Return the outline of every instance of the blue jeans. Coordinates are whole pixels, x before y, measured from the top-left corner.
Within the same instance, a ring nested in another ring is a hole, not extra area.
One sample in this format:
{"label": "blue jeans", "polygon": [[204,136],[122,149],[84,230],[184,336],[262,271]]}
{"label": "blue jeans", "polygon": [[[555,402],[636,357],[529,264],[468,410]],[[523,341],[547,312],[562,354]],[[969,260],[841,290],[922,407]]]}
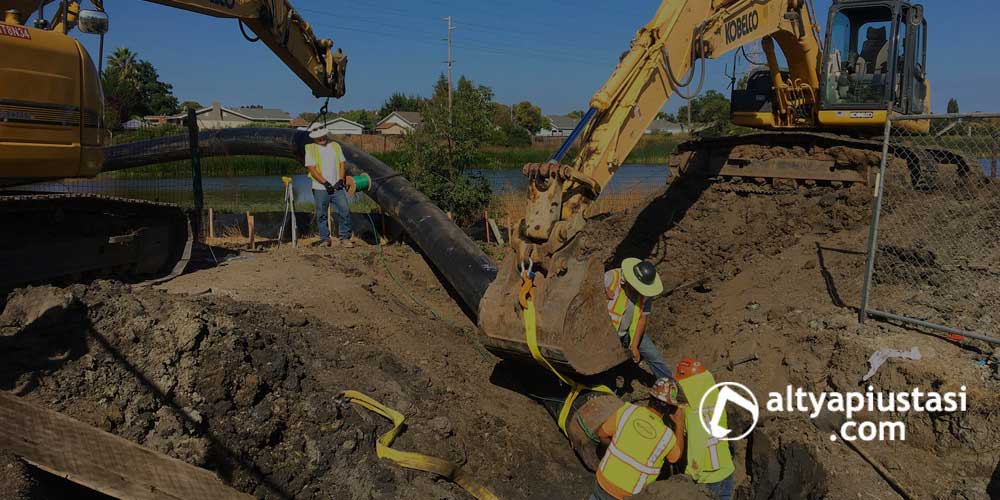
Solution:
{"label": "blue jeans", "polygon": [[592,492],[588,498],[588,500],[616,500],[615,497],[604,491],[600,484],[595,481]]}
{"label": "blue jeans", "polygon": [[316,207],[316,217],[321,243],[330,240],[327,212],[329,206],[332,201],[335,214],[338,218],[339,236],[340,240],[346,240],[351,238],[352,234],[351,219],[349,203],[347,192],[343,189],[336,191],[333,195],[329,195],[326,190],[319,190],[313,189],[313,193]]}
{"label": "blue jeans", "polygon": [[733,475],[731,474],[725,479],[716,483],[710,483],[704,484],[718,500],[732,500],[735,483]]}
{"label": "blue jeans", "polygon": [[[650,336],[647,333],[643,335],[638,347],[641,359],[647,362],[653,374],[657,379],[664,378],[673,378],[672,371],[661,351],[653,342]],[[626,346],[631,345],[631,341],[629,334],[621,340],[626,341]]]}

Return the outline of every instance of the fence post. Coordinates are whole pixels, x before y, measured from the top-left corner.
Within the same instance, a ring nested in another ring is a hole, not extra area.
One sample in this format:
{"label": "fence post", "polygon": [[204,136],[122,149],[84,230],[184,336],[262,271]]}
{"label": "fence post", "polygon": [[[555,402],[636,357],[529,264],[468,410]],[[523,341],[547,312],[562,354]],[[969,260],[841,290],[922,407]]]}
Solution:
{"label": "fence post", "polygon": [[202,234],[202,222],[204,203],[204,198],[199,146],[199,131],[195,109],[189,107],[187,117],[187,125],[189,129],[189,139],[191,159],[194,211],[196,215],[193,228],[197,239],[201,240]]}
{"label": "fence post", "polygon": [[870,288],[874,270],[874,265],[877,249],[878,228],[880,220],[886,169],[889,152],[889,143],[891,139],[891,119],[887,118],[884,133],[884,142],[880,167],[875,182],[873,201],[873,212],[869,234],[869,242],[861,301],[858,319],[860,323],[864,323],[866,319],[870,293]]}
{"label": "fence post", "polygon": [[997,134],[992,134],[991,149],[991,178],[997,178],[998,170],[998,161],[997,146],[997,142],[1000,138]]}

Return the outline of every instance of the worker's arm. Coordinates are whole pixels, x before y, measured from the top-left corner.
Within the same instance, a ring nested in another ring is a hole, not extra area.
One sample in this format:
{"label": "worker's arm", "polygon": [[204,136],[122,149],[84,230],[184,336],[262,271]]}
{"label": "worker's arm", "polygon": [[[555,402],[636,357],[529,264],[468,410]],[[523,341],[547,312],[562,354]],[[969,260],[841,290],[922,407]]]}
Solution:
{"label": "worker's arm", "polygon": [[645,331],[651,309],[651,300],[646,299],[643,306],[636,328],[635,334],[631,340],[630,348],[633,361],[637,363],[641,360],[639,346]]}
{"label": "worker's arm", "polygon": [[673,432],[674,430],[675,443],[674,447],[668,452],[667,459],[671,464],[677,463],[681,458],[683,454],[685,445],[685,418],[683,409],[679,408],[669,418],[673,421],[674,425]]}
{"label": "worker's arm", "polygon": [[603,422],[597,431],[597,436],[605,446],[610,444],[616,430],[617,418],[617,411]]}

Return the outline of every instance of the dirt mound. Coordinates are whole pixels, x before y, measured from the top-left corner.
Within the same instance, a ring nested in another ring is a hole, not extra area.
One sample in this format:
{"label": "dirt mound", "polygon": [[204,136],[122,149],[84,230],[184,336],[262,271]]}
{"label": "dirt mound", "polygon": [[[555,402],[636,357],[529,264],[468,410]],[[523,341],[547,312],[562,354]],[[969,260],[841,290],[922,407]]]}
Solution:
{"label": "dirt mound", "polygon": [[[594,483],[540,404],[509,385],[511,363],[498,364],[475,345],[472,327],[421,257],[404,245],[351,249],[281,249],[260,253],[246,252],[219,265],[175,279],[161,291],[104,283],[62,289],[40,288],[15,291],[0,319],[0,387],[126,438],[212,470],[239,489],[267,498],[468,498],[456,485],[376,460],[373,439],[390,428],[386,419],[335,401],[340,390],[356,389],[407,415],[408,426],[394,446],[446,458],[464,466],[503,498],[585,498]],[[863,449],[920,498],[982,498],[999,494],[1000,389],[991,350],[982,344],[954,343],[883,323],[857,324],[855,310],[862,274],[870,192],[865,188],[806,188],[757,194],[694,181],[674,182],[638,209],[590,222],[581,250],[602,257],[610,268],[626,256],[654,260],[669,291],[655,303],[648,331],[672,362],[695,355],[713,369],[717,379],[745,383],[758,395],[795,385],[814,392],[857,390],[870,383],[878,392],[968,387],[969,412],[861,415],[861,420],[901,419],[907,423],[906,441],[862,443]],[[733,443],[738,498],[891,498],[897,495],[862,457],[818,428],[806,415],[765,413],[749,440]],[[881,348],[921,349],[921,361],[890,360],[864,385],[868,357]],[[702,491],[679,478],[652,486],[649,498],[696,498]],[[760,361],[727,368],[727,362],[755,353]],[[739,424],[743,414],[731,411],[730,423]]]}
{"label": "dirt mound", "polygon": [[[430,475],[409,472],[375,458],[374,439],[391,427],[387,420],[335,400],[338,393],[347,388],[358,389],[411,416],[411,425],[396,445],[464,463],[483,436],[504,437],[506,424],[470,412],[479,433],[460,436],[455,424],[437,410],[453,400],[445,388],[432,382],[422,370],[364,342],[351,332],[333,328],[306,314],[212,296],[190,300],[155,291],[101,281],[89,287],[76,286],[71,289],[29,289],[16,292],[8,302],[12,306],[49,294],[53,305],[69,301],[76,316],[32,328],[30,321],[3,351],[5,371],[0,388],[16,388],[26,398],[179,459],[216,471],[227,483],[261,498],[452,498],[460,495],[458,486],[433,480]],[[539,473],[517,463],[510,471],[493,471],[510,475],[510,484],[497,486],[511,498],[544,482]],[[44,330],[48,348],[41,352],[29,337],[39,337]],[[57,365],[32,361],[40,356],[50,359],[53,351],[61,357]]]}
{"label": "dirt mound", "polygon": [[33,487],[33,482],[26,464],[13,455],[8,452],[0,451],[0,498],[12,500],[27,500]]}

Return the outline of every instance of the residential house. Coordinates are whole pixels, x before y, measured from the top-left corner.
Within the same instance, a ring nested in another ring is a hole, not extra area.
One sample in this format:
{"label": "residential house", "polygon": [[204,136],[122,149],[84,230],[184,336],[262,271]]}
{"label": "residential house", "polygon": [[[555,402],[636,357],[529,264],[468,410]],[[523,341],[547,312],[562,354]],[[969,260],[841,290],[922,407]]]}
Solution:
{"label": "residential house", "polygon": [[[223,107],[217,102],[213,102],[212,106],[197,110],[196,114],[199,128],[206,129],[232,128],[246,126],[256,123],[279,126],[289,126],[292,120],[290,115],[282,110],[258,107],[250,108],[246,107],[234,108]],[[167,122],[183,125],[187,116],[187,112],[167,117]]]}
{"label": "residential house", "polygon": [[417,112],[408,112],[396,111],[382,119],[376,126],[376,130],[379,134],[386,135],[403,135],[412,132],[422,124],[423,118],[421,114]]}
{"label": "residential house", "polygon": [[145,120],[138,118],[133,118],[122,124],[122,127],[126,130],[137,130],[149,127],[150,125]]}
{"label": "residential house", "polygon": [[309,125],[309,121],[304,119],[305,118],[297,117],[290,120],[290,126],[299,129],[305,129]]}
{"label": "residential house", "polygon": [[141,119],[151,126],[157,126],[166,124],[169,116],[161,115],[147,115]]}
{"label": "residential house", "polygon": [[[313,130],[324,127],[328,129],[333,135],[362,135],[364,132],[364,126],[360,124],[343,117],[338,117],[329,120],[323,123],[319,122],[314,123],[308,130]],[[306,130],[305,126],[298,128],[301,130]]]}
{"label": "residential house", "polygon": [[551,127],[543,128],[535,135],[539,137],[565,137],[570,135],[580,120],[571,116],[553,115],[546,116],[551,123]]}

